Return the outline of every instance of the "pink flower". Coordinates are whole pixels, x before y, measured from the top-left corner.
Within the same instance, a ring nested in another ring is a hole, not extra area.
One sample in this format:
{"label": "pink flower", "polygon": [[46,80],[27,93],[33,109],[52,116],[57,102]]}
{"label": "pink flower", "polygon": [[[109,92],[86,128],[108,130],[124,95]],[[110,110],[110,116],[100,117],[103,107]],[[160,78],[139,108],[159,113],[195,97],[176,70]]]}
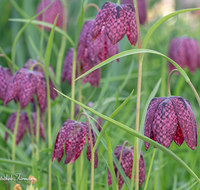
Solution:
{"label": "pink flower", "polygon": [[[121,166],[124,171],[125,175],[131,179],[132,177],[132,168],[134,153],[134,147],[132,146],[129,148],[125,147],[123,150],[121,164]],[[139,185],[142,186],[142,185],[145,180],[145,165],[144,158],[142,152],[140,152],[139,165]],[[120,155],[122,150],[122,146],[120,145],[119,145],[115,148],[114,153],[115,155],[118,160],[120,159]],[[119,190],[121,189],[124,183],[124,181],[121,175],[119,175]],[[111,175],[109,169],[108,172],[108,184],[109,186],[112,184],[112,180]],[[114,169],[116,177],[117,175],[117,171],[118,171],[114,163]]]}
{"label": "pink flower", "polygon": [[[196,120],[191,106],[188,100],[184,99],[181,97],[172,96],[168,98],[164,97],[153,98],[150,103],[147,112],[146,116],[145,121],[144,135],[150,138],[159,143],[168,149],[173,140],[176,144],[180,146],[183,142],[185,140],[189,148],[194,149],[197,145],[197,135],[198,137]],[[149,143],[145,142],[145,149],[147,150],[149,147]]]}
{"label": "pink flower", "polygon": [[[63,23],[63,8],[62,4],[60,0],[54,0],[53,2],[48,9],[45,10],[44,13],[39,15],[36,19],[36,20],[43,21],[48,23],[53,24],[55,19],[57,15],[58,14],[59,14],[56,25],[58,27],[62,27]],[[51,0],[44,0],[38,5],[36,13],[37,14],[43,10],[45,8],[51,3]],[[44,27],[45,30],[49,30],[52,28],[46,27]],[[42,27],[41,25],[40,28]]]}
{"label": "pink flower", "polygon": [[[30,134],[32,136],[31,129],[27,114],[26,112],[20,112],[18,127],[18,129],[16,139],[16,146],[19,143],[25,134],[27,130],[26,129],[27,126]],[[12,133],[14,133],[15,124],[16,120],[16,112],[15,112],[11,114],[7,121],[6,126],[7,128],[11,130]],[[32,112],[31,114],[33,125],[33,129],[34,135],[36,138],[36,132],[37,120],[36,113]],[[44,141],[45,139],[45,134],[43,125],[40,118],[40,124],[39,122],[40,130],[40,135]],[[6,131],[5,136],[5,141],[7,142],[8,137],[8,133]]]}
{"label": "pink flower", "polygon": [[135,14],[133,7],[130,5],[118,5],[110,2],[106,2],[102,7],[98,13],[95,19],[95,21],[92,30],[92,37],[95,41],[98,38],[105,28],[108,37],[111,41],[113,45],[114,45],[121,40],[124,36],[126,34],[128,39],[131,44],[132,45],[136,45],[137,39],[137,30]]}
{"label": "pink flower", "polygon": [[4,68],[0,66],[0,98],[3,102],[5,100],[6,96],[7,88],[10,81],[12,77],[12,73],[11,72],[8,68]]}
{"label": "pink flower", "polygon": [[[170,43],[169,50],[169,57],[177,63],[181,68],[188,67],[191,73],[195,73],[194,72],[197,67],[200,68],[200,49],[197,41],[194,39],[186,37],[182,37],[180,38],[173,38]],[[169,62],[169,71],[171,71],[175,68],[173,64]]]}
{"label": "pink flower", "polygon": [[[91,162],[91,148],[90,141],[88,123],[84,122],[79,123],[68,119],[62,126],[57,135],[53,151],[52,158],[53,162],[56,158],[58,162],[60,162],[64,154],[64,148],[65,146],[66,158],[64,164],[73,163],[80,155],[83,149],[85,144],[86,138],[86,136],[88,140],[87,155],[88,160]],[[94,159],[94,168],[97,168],[98,164],[98,153],[96,148]],[[92,141],[94,147],[96,140],[96,136],[92,128],[91,127],[92,137]]]}

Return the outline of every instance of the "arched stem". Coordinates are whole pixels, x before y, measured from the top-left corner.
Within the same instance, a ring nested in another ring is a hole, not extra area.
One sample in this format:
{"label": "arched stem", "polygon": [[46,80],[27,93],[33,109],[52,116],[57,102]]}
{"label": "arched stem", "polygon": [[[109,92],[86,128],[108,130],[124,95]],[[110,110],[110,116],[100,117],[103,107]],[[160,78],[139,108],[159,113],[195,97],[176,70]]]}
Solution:
{"label": "arched stem", "polygon": [[90,140],[91,150],[91,190],[95,189],[94,188],[94,154],[92,150],[93,150],[93,142],[92,138],[91,125],[89,121],[89,120],[88,116],[84,113],[81,113],[78,118],[78,122],[79,121],[81,116],[84,115],[86,118],[88,123],[89,133]]}
{"label": "arched stem", "polygon": [[93,7],[96,8],[96,9],[98,13],[100,9],[99,8],[96,4],[92,3],[89,4],[85,7],[84,12],[86,12],[86,11],[89,7]]}
{"label": "arched stem", "polygon": [[1,57],[5,58],[6,62],[7,62],[8,66],[12,73],[13,69],[12,71],[12,66],[10,62],[9,62],[7,58],[6,60],[6,57],[2,54],[0,54],[0,58]]}
{"label": "arched stem", "polygon": [[[129,144],[128,141],[125,141],[123,144],[121,151],[119,161],[120,166],[121,165],[122,157],[124,148],[126,144],[127,144],[129,148]],[[117,180],[119,184],[119,171],[117,171]]]}
{"label": "arched stem", "polygon": [[168,78],[168,97],[172,96],[171,95],[170,85],[171,77],[173,73],[178,72],[178,73],[180,72],[176,69],[175,69],[171,71]]}

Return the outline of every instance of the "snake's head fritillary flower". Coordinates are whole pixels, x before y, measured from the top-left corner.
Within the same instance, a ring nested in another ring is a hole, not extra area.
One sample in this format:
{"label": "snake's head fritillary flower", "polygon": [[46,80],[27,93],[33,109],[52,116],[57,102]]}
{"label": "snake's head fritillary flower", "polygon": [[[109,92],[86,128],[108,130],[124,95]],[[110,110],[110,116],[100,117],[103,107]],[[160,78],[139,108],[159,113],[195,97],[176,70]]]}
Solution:
{"label": "snake's head fritillary flower", "polygon": [[[137,0],[138,11],[139,15],[140,24],[142,25],[146,22],[147,16],[147,9],[146,0]],[[120,4],[129,4],[134,8],[133,0],[122,0],[122,3]]]}
{"label": "snake's head fritillary flower", "polygon": [[6,96],[4,103],[6,106],[7,104],[7,103],[14,99],[18,99],[20,103],[21,109],[25,108],[27,105],[33,98],[34,93],[36,93],[38,101],[38,103],[40,107],[40,109],[44,109],[44,108],[46,104],[46,82],[43,76],[40,72],[35,71],[31,71],[27,69],[23,68],[21,68],[15,73],[8,85]]}
{"label": "snake's head fritillary flower", "polygon": [[10,81],[12,77],[12,73],[11,72],[8,68],[4,68],[0,66],[0,98],[3,102],[5,100],[6,96],[6,95],[8,84]]}
{"label": "snake's head fritillary flower", "polygon": [[[99,68],[95,70],[86,76],[82,82],[83,84],[87,82],[89,82],[91,85],[91,87],[94,87],[95,83],[97,88],[98,87],[100,82],[101,76],[101,68]],[[81,66],[82,74],[93,68],[94,66],[100,63],[100,60],[96,57],[95,61],[93,61],[88,57],[86,58],[82,61],[81,62]]]}
{"label": "snake's head fritillary flower", "polygon": [[136,45],[137,39],[137,30],[135,14],[133,7],[130,5],[118,5],[110,2],[106,2],[102,7],[98,13],[95,19],[95,21],[92,30],[92,37],[95,41],[98,38],[105,28],[107,35],[111,41],[113,45],[114,45],[121,40],[124,36],[126,34],[131,45]]}
{"label": "snake's head fritillary flower", "polygon": [[[173,38],[170,43],[169,50],[169,57],[177,63],[181,68],[188,67],[191,73],[195,73],[194,72],[197,67],[200,68],[200,49],[198,43],[195,39],[186,37],[181,37],[179,38]],[[171,71],[176,68],[172,65],[172,63],[169,63],[169,71]]]}
{"label": "snake's head fritillary flower", "polygon": [[[56,91],[53,89],[55,88],[53,83],[50,77],[49,78],[49,83],[50,93],[50,97],[52,100],[56,100],[55,99],[58,95]],[[31,59],[29,59],[25,64],[24,68],[28,69],[36,63],[38,62],[38,61]],[[38,66],[36,66],[32,69],[35,71],[41,72],[45,78],[45,73],[42,67],[41,67],[37,65]],[[55,78],[55,74],[53,69],[51,65],[49,65],[49,72],[51,72],[51,73]],[[41,62],[40,64],[42,64]]]}
{"label": "snake's head fritillary flower", "polygon": [[[150,103],[147,112],[145,120],[145,125],[144,134],[148,137],[159,143],[167,148],[170,146],[173,140],[179,147],[183,143],[184,139],[189,148],[194,149],[197,145],[197,126],[195,117],[191,106],[188,100],[176,96],[172,96],[168,98],[164,97],[153,98]],[[145,149],[147,150],[149,147],[149,143],[145,142]]]}
{"label": "snake's head fritillary flower", "polygon": [[[70,86],[71,86],[72,70],[73,63],[73,59],[74,49],[72,48],[70,48],[67,53],[64,61],[62,76],[62,84],[65,80],[65,78]],[[76,75],[75,79],[77,76],[77,63],[76,66]]]}
{"label": "snake's head fritillary flower", "polygon": [[[18,129],[16,139],[16,145],[18,145],[18,144],[26,133],[26,127],[28,128],[30,135],[32,134],[31,132],[30,123],[28,119],[27,113],[25,112],[20,112],[19,118]],[[6,126],[13,134],[14,132],[16,120],[16,111],[9,116],[9,117],[7,121]],[[36,136],[36,132],[37,120],[36,113],[32,112],[31,115],[33,126],[33,130],[35,138]],[[40,135],[45,141],[45,134],[43,125],[40,119]],[[6,142],[8,138],[8,134],[6,131],[5,136],[5,140]]]}
{"label": "snake's head fritillary flower", "polygon": [[[124,171],[125,175],[131,179],[132,177],[132,168],[134,153],[134,148],[132,145],[130,148],[124,147],[122,154],[121,165],[121,166]],[[140,152],[139,165],[139,185],[142,186],[142,185],[145,180],[145,163],[144,158],[142,152]],[[115,155],[118,160],[120,159],[120,155],[122,150],[122,146],[120,145],[119,145],[115,148],[114,153]],[[124,183],[124,181],[121,175],[119,175],[119,190],[121,189]],[[112,180],[111,175],[109,169],[108,172],[108,184],[109,186],[112,184]],[[116,177],[117,175],[117,171],[118,171],[114,163],[114,169]]]}
{"label": "snake's head fritillary flower", "polygon": [[[56,25],[57,26],[61,28],[62,28],[63,22],[63,8],[62,4],[60,0],[54,0],[50,7],[45,10],[44,13],[39,15],[36,19],[36,20],[43,21],[48,23],[53,24],[55,19],[57,15],[58,14],[59,14]],[[50,0],[44,0],[42,1],[41,1],[37,8],[36,14],[38,14],[40,12],[49,5],[52,1]],[[52,28],[46,27],[44,27],[45,30],[49,30]],[[42,27],[41,25],[40,28]]]}
{"label": "snake's head fritillary flower", "polygon": [[[79,123],[72,120],[66,120],[66,121],[62,126],[57,135],[53,151],[52,158],[53,162],[56,158],[59,163],[64,154],[64,149],[65,147],[66,157],[64,164],[73,163],[80,155],[84,147],[86,141],[86,137],[88,139],[87,156],[88,159],[91,163],[91,147],[90,142],[91,140],[89,135],[89,131],[88,124],[84,122]],[[98,153],[96,149],[94,157],[94,168],[97,168],[98,164]],[[96,141],[96,136],[92,128],[91,127],[92,137],[92,142],[94,146]]]}

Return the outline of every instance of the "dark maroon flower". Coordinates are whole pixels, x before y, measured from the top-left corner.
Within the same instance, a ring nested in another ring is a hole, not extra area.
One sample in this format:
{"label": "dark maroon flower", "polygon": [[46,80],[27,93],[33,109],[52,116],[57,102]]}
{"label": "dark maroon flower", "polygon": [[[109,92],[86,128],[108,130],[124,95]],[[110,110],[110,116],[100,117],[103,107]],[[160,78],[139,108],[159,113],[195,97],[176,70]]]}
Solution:
{"label": "dark maroon flower", "polygon": [[[27,130],[26,131],[26,127],[28,127],[28,129],[31,136],[31,130],[30,125],[27,114],[26,112],[20,112],[18,127],[18,129],[16,139],[16,145],[20,142]],[[11,114],[7,121],[6,126],[7,128],[11,130],[12,133],[14,133],[16,118],[16,112],[15,112]],[[32,120],[33,126],[34,137],[35,135],[36,137],[36,126],[37,120],[36,113],[31,113]],[[43,125],[40,119],[40,134],[43,139],[44,141],[45,139],[45,135]],[[5,141],[7,142],[8,137],[8,133],[6,131],[5,136]]]}
{"label": "dark maroon flower", "polygon": [[20,103],[21,107],[21,109],[25,108],[27,105],[33,98],[34,93],[36,93],[38,102],[38,104],[40,107],[40,109],[44,109],[44,108],[46,104],[46,92],[45,87],[46,89],[46,84],[44,76],[39,72],[35,71],[31,71],[27,69],[21,68],[15,73],[8,85],[6,96],[4,103],[6,106],[7,104],[7,103],[14,99],[18,99]]}
{"label": "dark maroon flower", "polygon": [[[49,78],[49,83],[50,93],[50,97],[52,100],[56,100],[55,99],[58,95],[56,91],[53,89],[55,88],[53,83],[50,77]],[[38,62],[38,61],[31,59],[29,59],[25,64],[24,68],[30,69],[29,68],[29,67],[34,65],[34,64]],[[36,71],[38,71],[42,73],[45,78],[45,73],[43,69],[39,66],[35,66],[33,70]],[[55,76],[54,70],[53,69],[51,65],[49,65],[49,69],[53,76]]]}
{"label": "dark maroon flower", "polygon": [[[146,0],[137,0],[138,11],[139,15],[140,24],[142,25],[146,22],[147,16],[147,9]],[[120,4],[129,4],[134,8],[133,0],[122,0],[122,3]]]}
{"label": "dark maroon flower", "polygon": [[[145,125],[144,134],[155,141],[168,148],[174,139],[175,143],[180,146],[183,142],[185,140],[189,148],[194,149],[197,145],[197,126],[195,117],[191,106],[188,100],[184,99],[181,97],[172,96],[168,98],[164,97],[153,98],[150,103],[147,112],[145,120]],[[149,143],[145,142],[145,149],[147,150],[149,147]]]}
{"label": "dark maroon flower", "polygon": [[[36,20],[43,21],[48,23],[53,24],[55,19],[58,13],[59,15],[57,21],[56,26],[61,27],[62,27],[63,23],[63,8],[62,4],[60,0],[54,0],[53,2],[48,9],[45,10],[44,13],[39,15],[36,19]],[[51,3],[51,0],[44,0],[42,1],[41,1],[37,8],[36,14],[37,14],[43,10],[45,8]],[[46,27],[44,27],[45,30],[49,30],[52,28]],[[41,25],[40,28],[42,27]]]}
{"label": "dark maroon flower", "polygon": [[[123,150],[121,162],[121,166],[124,171],[125,175],[131,179],[132,177],[132,168],[134,153],[134,147],[132,146],[129,148],[125,147]],[[140,152],[139,165],[139,185],[142,186],[142,185],[145,180],[145,163],[144,158],[142,152]],[[114,153],[115,155],[118,160],[120,159],[120,155],[122,150],[122,146],[120,145],[119,145],[115,148]],[[119,175],[119,190],[121,189],[124,183],[124,181],[121,175]],[[108,184],[109,186],[112,184],[112,180],[111,175],[109,169],[108,172]],[[114,169],[116,177],[117,175],[117,171],[118,171],[114,163]]]}
{"label": "dark maroon flower", "polygon": [[121,40],[124,36],[126,34],[128,39],[131,44],[132,45],[136,45],[137,39],[137,30],[135,14],[133,7],[130,5],[118,5],[110,2],[106,2],[102,7],[98,13],[95,19],[95,22],[93,26],[92,33],[92,37],[95,41],[96,40],[98,36],[102,33],[105,28],[106,32],[106,33],[113,45],[114,45]]}
{"label": "dark maroon flower", "polygon": [[[53,151],[52,158],[53,162],[56,158],[59,163],[64,154],[64,149],[65,147],[66,157],[64,164],[73,163],[80,155],[83,149],[85,144],[86,138],[86,136],[88,140],[87,155],[88,160],[91,162],[91,148],[90,141],[88,123],[84,122],[79,123],[68,119],[62,126],[57,135]],[[98,164],[98,153],[96,149],[94,157],[94,168],[97,168]],[[96,140],[96,136],[92,128],[91,127],[93,145],[95,145]]]}
{"label": "dark maroon flower", "polygon": [[10,81],[12,77],[12,73],[11,72],[8,68],[4,68],[0,66],[0,98],[3,102],[5,100],[6,96],[6,95],[8,84]]}
{"label": "dark maroon flower", "polygon": [[[186,37],[182,37],[180,38],[173,38],[170,43],[169,50],[169,57],[177,63],[181,68],[188,67],[191,73],[194,73],[195,70],[198,66],[200,69],[200,49],[197,41],[194,39]],[[171,63],[169,63],[169,71],[171,71],[176,68],[174,66],[172,63]]]}

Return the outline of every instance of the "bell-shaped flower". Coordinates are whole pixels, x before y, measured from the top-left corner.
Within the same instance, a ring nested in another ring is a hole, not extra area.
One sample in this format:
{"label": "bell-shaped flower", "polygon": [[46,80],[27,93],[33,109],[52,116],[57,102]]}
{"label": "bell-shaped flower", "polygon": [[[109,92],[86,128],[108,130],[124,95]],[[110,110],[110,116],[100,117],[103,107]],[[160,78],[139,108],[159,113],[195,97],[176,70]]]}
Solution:
{"label": "bell-shaped flower", "polygon": [[[86,140],[86,136],[88,140],[87,155],[88,160],[91,162],[91,140],[89,135],[89,131],[88,124],[84,122],[79,123],[68,119],[62,126],[57,135],[53,151],[52,158],[53,162],[56,158],[59,163],[64,154],[64,149],[66,153],[66,158],[64,164],[73,163],[80,155],[84,147]],[[94,155],[94,168],[97,168],[98,164],[98,155],[97,148]],[[96,140],[96,136],[91,126],[92,139],[93,147],[95,144]]]}
{"label": "bell-shaped flower", "polygon": [[[137,0],[138,11],[139,15],[139,20],[141,25],[145,24],[147,17],[147,5],[146,0]],[[134,9],[134,5],[133,0],[122,0],[121,4],[130,4]]]}
{"label": "bell-shaped flower", "polygon": [[[124,146],[119,145],[115,148],[114,153],[119,162],[120,158],[121,151],[122,153],[121,166],[124,171],[125,175],[131,179],[132,177],[132,170],[133,162],[134,152],[134,148],[132,145],[130,148],[124,147],[123,152],[122,151],[122,147]],[[145,180],[146,171],[145,168],[145,163],[144,158],[142,152],[140,152],[139,165],[139,185],[142,186],[142,185]],[[121,189],[124,183],[124,181],[121,175],[119,173],[119,190]],[[111,175],[109,169],[108,172],[108,184],[109,186],[112,184],[112,180]],[[118,171],[114,163],[114,169],[116,177]]]}
{"label": "bell-shaped flower", "polygon": [[[54,0],[50,7],[45,10],[44,13],[40,14],[36,19],[36,20],[43,21],[48,23],[53,24],[57,15],[59,14],[57,21],[56,26],[62,28],[63,22],[63,8],[62,4],[60,0]],[[39,4],[37,8],[36,14],[38,14],[40,12],[49,5],[52,1],[50,0],[42,0]],[[45,30],[49,30],[52,28],[46,27],[44,27]],[[40,28],[42,27],[41,25]]]}
{"label": "bell-shaped flower", "polygon": [[21,109],[25,108],[27,105],[33,98],[34,93],[36,93],[37,97],[38,105],[39,105],[41,110],[43,110],[46,104],[46,82],[44,76],[39,72],[35,71],[31,71],[27,69],[21,68],[14,75],[8,85],[6,96],[4,103],[6,106],[8,102],[9,102],[14,99],[18,99],[20,103]]}
{"label": "bell-shaped flower", "polygon": [[118,5],[110,2],[106,2],[102,7],[98,13],[95,19],[95,22],[92,29],[92,37],[95,41],[105,29],[108,37],[111,41],[113,45],[114,45],[121,40],[124,36],[126,34],[128,39],[131,44],[132,45],[136,45],[137,39],[137,30],[135,14],[133,7],[130,5]]}
{"label": "bell-shaped flower", "polygon": [[[195,39],[186,37],[180,37],[178,38],[173,38],[170,43],[169,50],[169,54],[168,52],[169,58],[170,58],[176,62],[181,68],[188,67],[189,71],[193,74],[196,68],[200,68],[200,50],[198,42]],[[169,71],[171,71],[175,68],[173,64],[169,62]]]}
{"label": "bell-shaped flower", "polygon": [[[18,128],[16,138],[16,146],[19,143],[25,134],[27,130],[27,126],[28,128],[28,130],[31,136],[32,132],[31,134],[31,128],[30,123],[28,119],[27,113],[25,112],[20,112],[19,119]],[[11,114],[7,121],[6,126],[13,134],[14,132],[16,120],[16,112],[15,112]],[[34,136],[36,137],[36,132],[37,120],[36,113],[32,112],[31,115],[33,127]],[[40,124],[39,122],[40,128],[40,135],[44,141],[45,139],[45,134],[43,125],[40,118]],[[6,131],[5,136],[5,141],[7,142],[8,137],[8,133]]]}
{"label": "bell-shaped flower", "polygon": [[10,81],[12,77],[12,73],[11,72],[8,68],[4,68],[0,66],[0,98],[3,102],[5,100],[6,96],[6,95],[8,84]]}
{"label": "bell-shaped flower", "polygon": [[[49,78],[49,83],[50,93],[50,97],[52,100],[56,100],[55,99],[58,95],[56,91],[54,89],[55,87],[50,77]],[[25,64],[24,68],[30,69],[29,68],[31,67],[29,66],[33,66],[35,63],[39,62],[38,61],[31,59],[29,59]],[[42,73],[45,78],[45,73],[43,69],[44,68],[39,67],[41,66],[36,66],[32,69],[35,71],[38,71]],[[55,77],[55,74],[53,69],[51,65],[49,65],[49,70],[54,77]]]}
{"label": "bell-shaped flower", "polygon": [[[147,112],[145,120],[144,135],[150,138],[159,143],[167,148],[170,146],[173,140],[179,147],[183,143],[184,139],[189,148],[194,149],[197,145],[197,125],[195,117],[191,106],[188,100],[176,96],[172,96],[168,98],[164,97],[153,98],[150,103]],[[147,150],[149,147],[149,143],[145,142],[145,149]]]}

